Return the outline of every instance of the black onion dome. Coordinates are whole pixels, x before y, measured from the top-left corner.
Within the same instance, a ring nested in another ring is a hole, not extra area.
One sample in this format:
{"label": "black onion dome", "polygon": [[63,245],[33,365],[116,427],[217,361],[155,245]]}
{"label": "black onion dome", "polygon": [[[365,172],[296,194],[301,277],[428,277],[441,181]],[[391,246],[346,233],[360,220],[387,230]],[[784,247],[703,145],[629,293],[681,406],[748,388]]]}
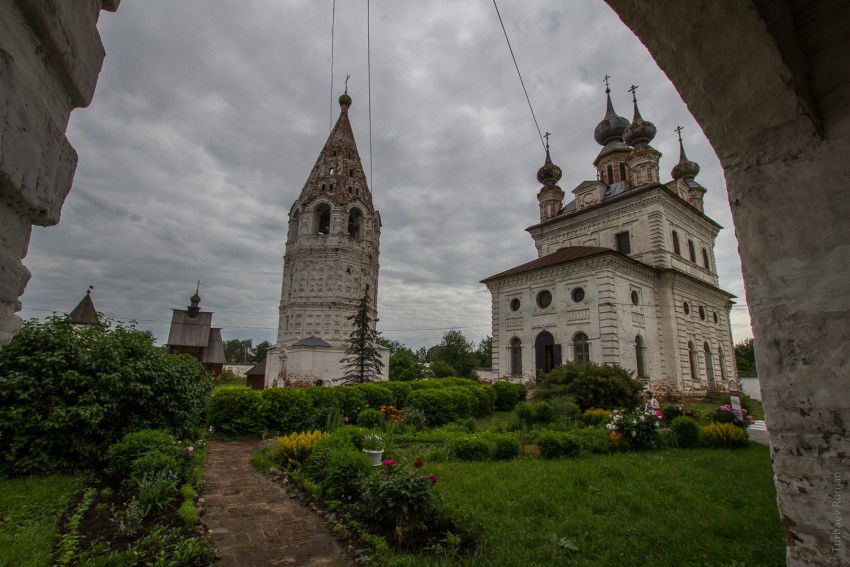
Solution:
{"label": "black onion dome", "polygon": [[546,159],[544,165],[537,171],[537,179],[542,185],[549,186],[555,185],[562,176],[562,172],[561,168],[554,164],[551,160],[548,147],[546,149]]}
{"label": "black onion dome", "polygon": [[694,178],[700,172],[700,167],[698,163],[688,160],[680,137],[680,158],[678,163],[671,171],[671,176],[675,179],[683,178],[690,179]]}
{"label": "black onion dome", "polygon": [[636,100],[634,102],[634,117],[631,124],[625,131],[623,137],[625,142],[630,146],[647,145],[653,140],[657,132],[655,125],[651,122],[643,119],[640,114]]}
{"label": "black onion dome", "polygon": [[605,146],[611,139],[622,139],[623,134],[630,124],[627,119],[616,114],[613,108],[610,96],[610,89],[606,89],[607,101],[607,107],[606,114],[602,121],[596,127],[594,133],[594,138],[598,144]]}

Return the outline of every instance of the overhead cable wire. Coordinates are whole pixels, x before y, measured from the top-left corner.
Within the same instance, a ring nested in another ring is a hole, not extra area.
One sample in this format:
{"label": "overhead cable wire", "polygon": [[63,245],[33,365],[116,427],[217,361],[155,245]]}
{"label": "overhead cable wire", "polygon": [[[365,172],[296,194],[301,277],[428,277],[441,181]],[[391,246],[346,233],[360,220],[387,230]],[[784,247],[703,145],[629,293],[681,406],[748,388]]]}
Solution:
{"label": "overhead cable wire", "polygon": [[334,91],[333,87],[334,69],[334,39],[335,17],[335,6],[336,0],[333,0],[332,9],[331,51],[331,73],[330,90],[329,113],[329,131],[331,131],[333,127],[333,107]]}
{"label": "overhead cable wire", "polygon": [[538,123],[526,88],[519,69],[518,64],[506,31],[502,18],[495,0],[493,0],[494,5],[512,58],[520,80],[530,110],[542,144],[545,150],[546,149],[546,145],[543,140],[543,136]]}
{"label": "overhead cable wire", "polygon": [[371,90],[371,61],[370,38],[370,1],[367,0],[367,59],[368,103],[369,137],[370,176],[369,183],[370,190],[374,193],[373,174],[372,134]]}

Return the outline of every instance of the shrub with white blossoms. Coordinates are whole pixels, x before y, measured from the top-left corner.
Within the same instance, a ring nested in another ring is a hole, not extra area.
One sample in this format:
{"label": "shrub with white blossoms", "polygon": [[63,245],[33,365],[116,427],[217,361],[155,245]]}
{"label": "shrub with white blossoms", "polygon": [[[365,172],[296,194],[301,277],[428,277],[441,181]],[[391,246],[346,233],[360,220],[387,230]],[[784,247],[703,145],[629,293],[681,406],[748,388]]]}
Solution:
{"label": "shrub with white blossoms", "polygon": [[641,408],[637,408],[631,412],[625,412],[621,410],[614,410],[606,427],[610,431],[621,436],[620,441],[626,450],[643,450],[655,448],[658,444],[660,438],[659,431],[659,420],[654,412],[644,412]]}

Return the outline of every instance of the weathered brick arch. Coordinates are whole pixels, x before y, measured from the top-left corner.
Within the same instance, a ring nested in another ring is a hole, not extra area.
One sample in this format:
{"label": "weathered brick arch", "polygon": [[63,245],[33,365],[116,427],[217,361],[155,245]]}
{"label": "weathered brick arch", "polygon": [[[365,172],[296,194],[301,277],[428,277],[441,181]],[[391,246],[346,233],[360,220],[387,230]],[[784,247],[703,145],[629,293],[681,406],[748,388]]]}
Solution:
{"label": "weathered brick arch", "polygon": [[[850,247],[850,91],[850,5],[839,0],[717,0],[694,2],[675,0],[605,0],[642,41],[679,92],[714,147],[725,171],[757,349],[757,360],[771,443],[778,499],[788,543],[787,565],[850,565],[850,513],[848,483],[850,477]],[[841,514],[840,528],[835,526],[836,511]]]}

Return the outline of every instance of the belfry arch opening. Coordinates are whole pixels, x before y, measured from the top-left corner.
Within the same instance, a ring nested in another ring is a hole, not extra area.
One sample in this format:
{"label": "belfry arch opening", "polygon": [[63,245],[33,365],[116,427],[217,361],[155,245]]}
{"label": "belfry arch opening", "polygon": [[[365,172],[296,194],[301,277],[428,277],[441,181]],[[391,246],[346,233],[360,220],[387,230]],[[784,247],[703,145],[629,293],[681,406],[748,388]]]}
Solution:
{"label": "belfry arch opening", "polygon": [[358,240],[361,238],[363,215],[360,209],[355,207],[349,212],[347,230],[349,237]]}
{"label": "belfry arch opening", "polygon": [[330,233],[331,219],[331,213],[330,206],[325,203],[321,203],[316,208],[314,214],[314,234],[326,235]]}

